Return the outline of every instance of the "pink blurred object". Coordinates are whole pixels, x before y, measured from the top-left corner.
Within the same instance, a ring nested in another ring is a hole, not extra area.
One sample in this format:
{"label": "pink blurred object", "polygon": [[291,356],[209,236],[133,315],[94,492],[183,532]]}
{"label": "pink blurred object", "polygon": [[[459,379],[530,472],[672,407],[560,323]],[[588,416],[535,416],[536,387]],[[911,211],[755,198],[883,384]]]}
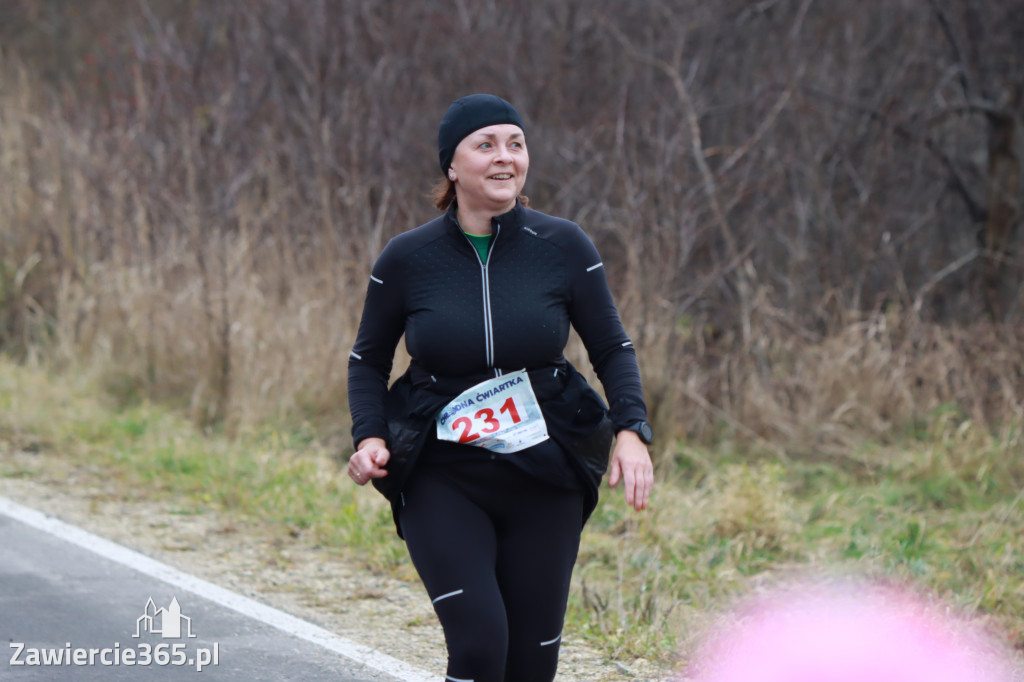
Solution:
{"label": "pink blurred object", "polygon": [[761,599],[739,613],[731,626],[709,638],[699,650],[688,676],[696,682],[1010,682],[1012,675],[1006,657],[979,631],[907,595],[887,588],[855,586],[832,588],[792,589]]}

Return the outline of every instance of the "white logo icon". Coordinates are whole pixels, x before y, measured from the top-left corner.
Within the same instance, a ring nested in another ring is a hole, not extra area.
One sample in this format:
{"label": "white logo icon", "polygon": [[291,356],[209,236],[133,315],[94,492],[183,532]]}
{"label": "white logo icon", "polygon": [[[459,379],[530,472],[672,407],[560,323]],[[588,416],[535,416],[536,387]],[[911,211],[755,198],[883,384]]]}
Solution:
{"label": "white logo icon", "polygon": [[182,637],[182,623],[185,622],[185,631],[187,639],[198,637],[191,631],[191,618],[186,616],[182,615],[180,606],[175,596],[167,608],[157,609],[152,598],[148,599],[145,608],[144,615],[138,618],[136,632],[133,637],[138,639],[143,631],[153,634],[159,634],[165,639],[177,639]]}

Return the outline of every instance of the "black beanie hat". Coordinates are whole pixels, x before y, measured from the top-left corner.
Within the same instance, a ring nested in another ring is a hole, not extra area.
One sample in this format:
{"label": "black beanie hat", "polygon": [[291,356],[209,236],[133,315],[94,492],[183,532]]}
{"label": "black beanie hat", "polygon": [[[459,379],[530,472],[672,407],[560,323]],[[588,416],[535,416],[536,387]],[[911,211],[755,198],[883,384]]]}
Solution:
{"label": "black beanie hat", "polygon": [[499,97],[488,94],[473,94],[455,100],[449,107],[441,122],[438,135],[439,160],[442,173],[446,173],[450,165],[456,148],[461,141],[472,132],[491,125],[504,124],[513,124],[524,130],[522,121],[517,111],[510,103]]}

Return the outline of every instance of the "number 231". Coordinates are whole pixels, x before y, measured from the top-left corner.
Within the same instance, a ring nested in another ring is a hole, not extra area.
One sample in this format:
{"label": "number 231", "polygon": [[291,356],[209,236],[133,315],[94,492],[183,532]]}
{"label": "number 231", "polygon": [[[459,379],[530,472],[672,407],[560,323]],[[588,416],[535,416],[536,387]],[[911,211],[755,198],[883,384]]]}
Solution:
{"label": "number 231", "polygon": [[[473,433],[474,421],[467,416],[458,417],[452,424],[452,430],[463,429],[458,441],[458,443],[468,443],[481,437],[481,435],[494,433],[501,428],[500,420],[496,418],[493,410],[489,408],[484,408],[473,414],[473,419],[482,420],[484,425],[480,433]],[[509,415],[513,424],[519,423],[521,418],[515,405],[513,397],[509,397],[499,409],[499,413]]]}

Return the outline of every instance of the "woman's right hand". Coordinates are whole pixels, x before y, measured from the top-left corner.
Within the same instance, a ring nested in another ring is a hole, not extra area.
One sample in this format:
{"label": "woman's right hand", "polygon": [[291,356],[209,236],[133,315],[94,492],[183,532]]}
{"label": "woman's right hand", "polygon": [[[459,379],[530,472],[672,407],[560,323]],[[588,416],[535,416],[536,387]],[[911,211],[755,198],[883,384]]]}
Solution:
{"label": "woman's right hand", "polygon": [[387,475],[387,471],[383,468],[390,458],[390,454],[383,439],[374,437],[365,439],[358,444],[357,450],[350,458],[347,470],[352,480],[360,486],[364,485],[372,479],[381,478]]}

